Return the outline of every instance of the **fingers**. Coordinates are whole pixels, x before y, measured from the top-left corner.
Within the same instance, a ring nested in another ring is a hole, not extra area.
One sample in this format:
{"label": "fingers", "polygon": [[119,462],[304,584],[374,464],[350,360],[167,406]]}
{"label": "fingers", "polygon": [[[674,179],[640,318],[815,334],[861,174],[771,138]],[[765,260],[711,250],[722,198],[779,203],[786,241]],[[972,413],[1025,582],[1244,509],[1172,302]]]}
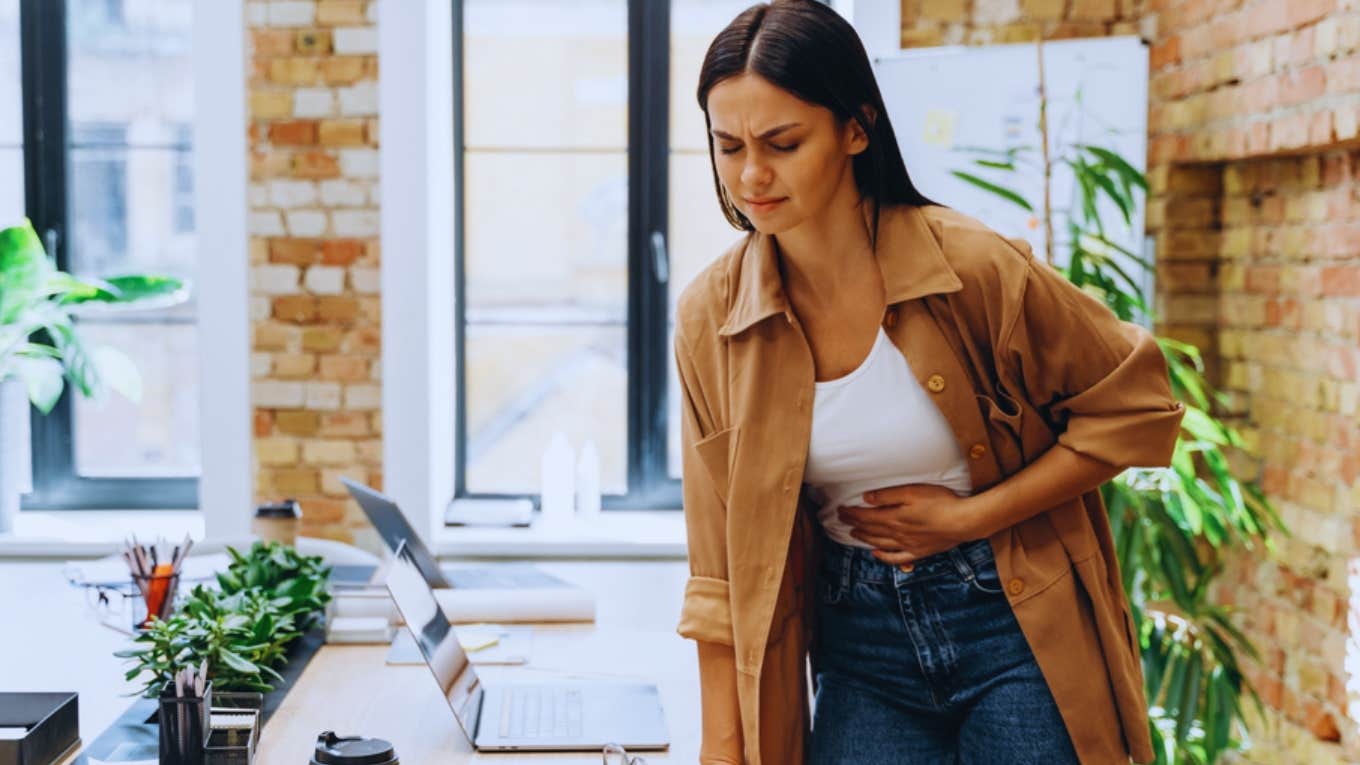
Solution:
{"label": "fingers", "polygon": [[857,529],[852,529],[851,536],[873,546],[878,549],[899,549],[901,545],[898,541],[888,536],[872,533]]}
{"label": "fingers", "polygon": [[890,565],[902,565],[915,562],[918,558],[915,554],[901,550],[875,549],[872,554],[881,561]]}

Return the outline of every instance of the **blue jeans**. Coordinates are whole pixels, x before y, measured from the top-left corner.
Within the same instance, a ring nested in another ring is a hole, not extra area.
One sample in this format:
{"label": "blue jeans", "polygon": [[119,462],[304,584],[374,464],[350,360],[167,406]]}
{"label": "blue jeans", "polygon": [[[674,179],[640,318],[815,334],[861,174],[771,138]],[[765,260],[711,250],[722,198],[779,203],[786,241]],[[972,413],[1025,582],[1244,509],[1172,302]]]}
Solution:
{"label": "blue jeans", "polygon": [[918,561],[910,573],[876,560],[868,550],[844,546],[824,537],[824,554],[818,577],[818,627],[814,641],[815,701],[810,761],[816,765],[855,764],[964,765],[1062,765],[1079,763],[1060,713],[1002,589],[989,541],[976,540]]}

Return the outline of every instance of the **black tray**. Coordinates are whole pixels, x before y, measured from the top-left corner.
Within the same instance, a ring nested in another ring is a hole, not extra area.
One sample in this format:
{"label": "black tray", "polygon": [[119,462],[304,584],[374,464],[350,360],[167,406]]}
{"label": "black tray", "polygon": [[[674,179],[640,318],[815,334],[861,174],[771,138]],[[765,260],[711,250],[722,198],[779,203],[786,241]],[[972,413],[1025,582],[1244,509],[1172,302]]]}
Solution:
{"label": "black tray", "polygon": [[0,727],[28,728],[27,733],[22,738],[0,740],[0,765],[48,765],[58,760],[79,741],[78,726],[78,705],[77,694],[73,692],[41,693],[0,693]]}

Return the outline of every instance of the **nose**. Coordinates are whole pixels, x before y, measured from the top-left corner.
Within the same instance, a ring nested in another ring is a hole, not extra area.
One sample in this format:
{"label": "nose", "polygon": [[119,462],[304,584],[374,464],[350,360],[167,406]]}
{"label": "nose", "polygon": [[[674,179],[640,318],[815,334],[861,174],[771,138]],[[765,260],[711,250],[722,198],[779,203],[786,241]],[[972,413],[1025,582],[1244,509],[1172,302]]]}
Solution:
{"label": "nose", "polygon": [[741,180],[743,187],[750,189],[763,189],[771,179],[771,174],[767,165],[762,162],[756,152],[747,152],[747,157],[742,169]]}

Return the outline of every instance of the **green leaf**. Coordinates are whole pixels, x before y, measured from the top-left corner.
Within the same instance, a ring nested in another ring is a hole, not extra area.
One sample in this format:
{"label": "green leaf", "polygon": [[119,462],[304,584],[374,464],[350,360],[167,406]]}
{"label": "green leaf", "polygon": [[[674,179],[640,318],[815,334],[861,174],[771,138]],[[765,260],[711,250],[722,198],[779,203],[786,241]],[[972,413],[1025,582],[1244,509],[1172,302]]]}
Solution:
{"label": "green leaf", "polygon": [[166,305],[165,299],[170,299],[174,302],[181,302],[187,298],[185,284],[182,280],[162,275],[127,275],[110,277],[103,280],[101,284],[89,284],[96,289],[71,294],[64,302],[73,303],[95,302],[121,305],[157,301],[158,306]]}
{"label": "green leaf", "polygon": [[92,351],[92,359],[101,376],[102,380],[108,387],[117,392],[133,403],[140,403],[142,395],[142,377],[135,364],[129,356],[112,346],[99,346]]}
{"label": "green leaf", "polygon": [[48,276],[54,269],[30,220],[26,218],[18,225],[0,230],[0,325],[12,324],[20,313],[30,308],[34,302],[43,298],[42,290]]}
{"label": "green leaf", "polygon": [[1007,200],[1032,213],[1034,211],[1032,205],[1022,196],[1017,192],[1001,186],[964,171],[954,170],[950,174],[975,186]]}
{"label": "green leaf", "polygon": [[44,415],[50,413],[60,398],[64,388],[64,380],[62,364],[58,361],[49,357],[31,357],[25,356],[16,360],[20,375],[26,386],[30,402]]}
{"label": "green leaf", "polygon": [[244,658],[233,652],[224,650],[219,655],[223,662],[232,669],[238,672],[255,675],[260,673],[260,668]]}

